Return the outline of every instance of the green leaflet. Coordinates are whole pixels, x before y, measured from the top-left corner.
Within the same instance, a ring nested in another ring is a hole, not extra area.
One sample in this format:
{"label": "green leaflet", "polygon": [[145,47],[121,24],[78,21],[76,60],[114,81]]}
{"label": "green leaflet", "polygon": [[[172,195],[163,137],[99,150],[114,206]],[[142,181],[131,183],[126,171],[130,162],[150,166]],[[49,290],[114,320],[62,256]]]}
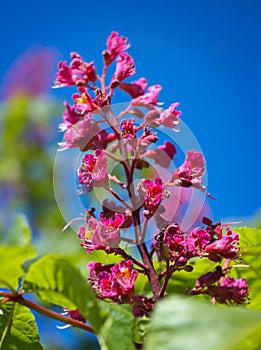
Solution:
{"label": "green leaflet", "polygon": [[95,303],[95,300],[91,289],[88,285],[85,279],[81,274],[79,270],[70,263],[66,257],[54,254],[50,254],[43,257],[31,265],[24,279],[22,288],[27,291],[33,291],[38,295],[41,300],[62,306],[71,310],[77,308],[88,318],[88,309],[92,309]]}
{"label": "green leaflet", "polygon": [[33,258],[36,254],[35,249],[30,245],[31,241],[31,233],[30,228],[26,219],[23,215],[18,215],[13,224],[13,225],[8,233],[5,238],[5,245],[0,245],[0,287],[6,288],[17,289],[18,287],[18,279],[24,274],[22,266],[27,259]]}
{"label": "green leaflet", "polygon": [[108,304],[104,302],[100,302],[99,305],[104,317],[102,321],[98,331],[98,336],[100,345],[102,350],[113,350],[117,349],[126,350],[135,350],[134,343],[133,344],[134,332],[133,328],[134,322],[134,317],[131,311],[128,310],[119,305]]}
{"label": "green leaflet", "polygon": [[19,304],[7,303],[3,304],[0,304],[0,350],[39,350],[43,349],[40,343],[40,339],[38,334],[38,330],[33,315],[29,309]]}
{"label": "green leaflet", "polygon": [[134,318],[131,312],[119,305],[113,305],[99,300],[93,294],[91,287],[87,284],[86,280],[76,268],[63,256],[50,254],[40,259],[31,265],[28,272],[24,278],[23,289],[27,291],[33,290],[39,296],[41,300],[56,304],[69,309],[73,309],[77,308],[96,329],[101,345],[103,350],[114,350],[119,347],[122,350],[134,350],[133,339],[133,330]]}
{"label": "green leaflet", "polygon": [[0,267],[1,265],[0,274],[0,287],[7,288],[11,287],[16,290],[18,287],[18,279],[24,274],[23,270],[21,266],[26,260],[35,256],[36,255],[34,247],[29,246],[22,247],[20,246],[9,246],[0,246]]}
{"label": "green leaflet", "polygon": [[[261,312],[239,308],[231,308],[217,307],[201,301],[192,298],[170,297],[162,301],[157,305],[154,313],[152,319],[151,329],[147,336],[147,340],[145,350],[200,350],[204,349],[219,350],[231,350],[236,349],[236,345],[247,338],[250,334],[260,338],[261,337],[257,330],[261,325]],[[248,350],[254,350],[249,348]]]}

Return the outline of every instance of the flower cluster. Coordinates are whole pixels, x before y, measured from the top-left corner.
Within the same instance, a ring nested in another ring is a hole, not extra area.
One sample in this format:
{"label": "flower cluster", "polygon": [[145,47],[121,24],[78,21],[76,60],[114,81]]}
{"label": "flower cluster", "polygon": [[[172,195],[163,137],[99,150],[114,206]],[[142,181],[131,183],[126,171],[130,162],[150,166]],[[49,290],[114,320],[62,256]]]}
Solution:
{"label": "flower cluster", "polygon": [[[194,150],[187,150],[183,165],[174,167],[177,148],[173,140],[163,139],[158,132],[162,127],[175,132],[180,131],[180,102],[173,102],[164,110],[159,100],[159,95],[162,88],[159,84],[148,86],[146,78],[140,77],[134,81],[127,81],[136,71],[134,60],[126,51],[129,47],[128,39],[113,31],[106,41],[106,48],[102,53],[104,67],[101,74],[97,73],[94,61],[84,61],[79,53],[73,52],[69,64],[65,61],[59,63],[54,87],[74,86],[79,90],[72,95],[73,104],[66,103],[60,130],[64,132],[64,140],[60,144],[60,150],[77,147],[84,153],[77,171],[78,194],[85,195],[92,191],[94,187],[103,187],[109,196],[102,203],[102,209],[98,219],[94,214],[95,209],[88,211],[85,225],[81,226],[78,234],[81,244],[89,255],[95,250],[104,251],[108,256],[115,255],[120,259],[114,264],[105,264],[95,261],[88,264],[89,275],[88,281],[99,298],[108,301],[131,304],[136,317],[149,314],[157,300],[165,296],[167,287],[175,272],[181,270],[189,272],[193,271],[192,260],[203,259],[217,264],[216,270],[208,272],[197,279],[193,289],[184,290],[185,295],[208,294],[217,302],[241,304],[247,300],[248,288],[245,280],[227,276],[229,263],[240,257],[239,242],[239,235],[226,224],[214,224],[207,217],[201,218],[203,226],[194,226],[188,231],[184,231],[173,215],[171,218],[163,216],[172,209],[169,199],[175,200],[175,190],[185,189],[199,190],[208,196],[204,180],[206,162],[202,153]],[[115,113],[112,104],[113,97],[118,88],[128,94],[130,100],[120,113]],[[138,276],[150,285],[150,295],[143,295],[142,291],[136,292],[135,283]],[[109,172],[108,159],[115,164],[116,169],[121,168],[119,174]],[[137,245],[138,256],[129,253],[128,245]],[[145,244],[149,233],[153,240],[152,245]],[[107,74],[109,66],[114,71],[108,80]],[[155,265],[156,259],[161,262],[159,270]],[[184,203],[180,200],[179,209]],[[226,269],[220,266],[224,262]],[[71,317],[76,317],[72,311]]]}
{"label": "flower cluster", "polygon": [[86,63],[88,62],[83,61],[82,57],[76,52],[71,52],[71,61],[68,67],[66,61],[60,62],[58,66],[59,70],[56,76],[57,82],[57,86],[63,87],[73,85],[79,86],[83,86],[90,82],[95,83],[97,78],[96,74],[96,70],[94,66],[94,62]]}
{"label": "flower cluster", "polygon": [[115,213],[115,218],[105,218],[101,212],[99,221],[95,217],[91,217],[88,221],[88,228],[81,226],[78,235],[81,241],[81,244],[86,250],[89,253],[96,249],[97,250],[105,250],[110,247],[114,248],[119,247],[120,241],[121,241],[119,228],[123,225],[125,219],[123,214]]}
{"label": "flower cluster", "polygon": [[103,265],[97,262],[91,262],[87,265],[90,272],[89,280],[93,288],[97,294],[101,298],[108,298],[122,302],[125,302],[134,295],[135,291],[134,288],[134,284],[138,275],[138,271],[132,268],[132,261],[130,260],[126,261],[122,260],[119,264],[117,263],[113,265]]}
{"label": "flower cluster", "polygon": [[219,303],[224,304],[242,304],[246,302],[248,298],[249,293],[249,289],[245,279],[243,278],[235,279],[231,276],[225,277],[225,273],[220,266],[217,266],[215,271],[207,273],[203,275],[196,281],[195,286],[191,291],[187,291],[188,295],[205,294],[209,295],[213,298]]}
{"label": "flower cluster", "polygon": [[145,195],[144,204],[144,208],[148,210],[148,211],[152,211],[156,208],[157,208],[163,198],[163,187],[162,180],[159,178],[155,178],[155,180],[153,181],[146,179],[142,180],[139,186],[139,189],[141,193]]}
{"label": "flower cluster", "polygon": [[93,185],[97,187],[101,186],[105,187],[108,182],[108,175],[106,171],[107,167],[106,166],[106,158],[104,153],[100,150],[96,150],[95,155],[90,154],[86,154],[83,159],[81,167],[79,167],[78,172],[79,182],[82,186],[82,190],[89,192],[93,189]]}
{"label": "flower cluster", "polygon": [[[220,223],[213,225],[211,224],[205,229],[201,227],[193,229],[192,231],[188,233],[183,232],[177,223],[169,226],[157,236],[156,242],[154,244],[155,250],[160,260],[167,258],[177,265],[185,265],[189,259],[196,257],[207,257],[210,261],[219,262],[223,258],[230,259],[234,259],[238,257],[239,252],[238,248],[239,240],[239,236],[237,233],[233,233],[231,229]],[[203,221],[211,221],[207,218],[203,218]]]}

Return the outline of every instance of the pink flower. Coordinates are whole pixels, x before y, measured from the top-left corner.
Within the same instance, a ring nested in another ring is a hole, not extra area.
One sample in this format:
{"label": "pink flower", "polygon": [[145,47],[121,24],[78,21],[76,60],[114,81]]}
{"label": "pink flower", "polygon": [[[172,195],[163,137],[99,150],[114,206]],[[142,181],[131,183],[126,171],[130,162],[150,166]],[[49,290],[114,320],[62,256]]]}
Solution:
{"label": "pink flower", "polygon": [[106,248],[107,242],[106,245],[97,245],[92,242],[93,238],[94,231],[92,230],[88,227],[87,228],[83,225],[81,225],[79,229],[78,236],[80,240],[80,245],[85,249],[87,253],[90,253],[94,251],[95,250],[105,250]]}
{"label": "pink flower", "polygon": [[238,252],[239,236],[237,233],[233,233],[231,229],[230,228],[226,228],[226,234],[210,243],[211,244],[206,245],[205,250],[208,253],[217,255],[227,259],[233,259],[237,257],[238,256]]}
{"label": "pink flower", "polygon": [[116,229],[122,226],[124,222],[125,218],[124,219],[124,214],[116,213],[115,212],[114,218],[112,217],[107,218],[102,214],[100,215],[100,219],[103,224],[104,225],[105,225],[112,228],[116,228]]}
{"label": "pink flower", "polygon": [[111,269],[113,277],[116,279],[122,293],[123,294],[129,294],[133,295],[134,293],[134,284],[138,275],[138,271],[134,269],[130,266],[132,266],[132,262],[131,260],[127,261],[126,260],[122,260],[119,265],[117,262]]}
{"label": "pink flower", "polygon": [[95,89],[95,93],[96,97],[95,100],[93,100],[98,107],[102,107],[101,108],[110,104],[111,98],[110,94],[106,93],[108,92],[103,92],[98,88]]}
{"label": "pink flower", "polygon": [[177,153],[176,148],[171,142],[167,141],[165,141],[164,145],[160,145],[157,149],[149,150],[144,153],[142,157],[144,158],[147,157],[154,159],[156,164],[158,164],[164,168],[168,168],[170,164],[171,161],[175,155]]}
{"label": "pink flower", "polygon": [[117,57],[116,64],[116,69],[112,79],[111,86],[113,89],[117,87],[121,81],[127,78],[132,75],[136,72],[136,70],[134,66],[134,62],[131,56],[127,53],[122,53]]}
{"label": "pink flower", "polygon": [[115,140],[117,136],[116,137],[115,133],[109,133],[105,130],[104,129],[100,131],[99,131],[97,135],[95,135],[92,139],[92,147],[89,148],[91,149],[106,149],[108,144]]}
{"label": "pink flower", "polygon": [[170,253],[170,257],[172,261],[175,261],[182,256],[187,260],[187,259],[185,256],[186,246],[186,242],[184,234],[180,233],[171,234],[168,232],[167,231],[164,240],[168,248]]}
{"label": "pink flower", "polygon": [[79,147],[81,151],[83,151],[89,149],[90,143],[92,139],[93,135],[95,135],[99,133],[99,127],[95,124],[91,123],[93,116],[91,113],[86,113],[78,122],[74,124],[69,128],[66,131],[64,135],[64,141],[60,143],[59,142],[60,150],[64,150],[70,148]]}
{"label": "pink flower", "polygon": [[65,110],[63,116],[64,121],[63,123],[59,125],[59,129],[62,131],[66,130],[79,121],[82,117],[83,116],[75,111],[75,106],[68,106],[70,105],[66,102],[64,102],[65,108]]}
{"label": "pink flower", "polygon": [[205,188],[202,184],[202,177],[205,171],[204,167],[205,165],[205,161],[203,156],[200,152],[192,151],[187,151],[186,158],[183,164],[177,169],[173,172],[172,176],[172,180],[175,185],[185,187],[190,187],[192,186],[196,188],[201,189],[205,193]]}
{"label": "pink flower", "polygon": [[211,236],[203,229],[198,228],[200,229],[195,229],[190,232],[187,238],[187,252],[186,254],[187,258],[190,258],[198,256],[202,256],[205,250],[204,250],[206,245],[210,242],[211,238]]}
{"label": "pink flower", "polygon": [[58,66],[59,70],[56,76],[56,83],[55,87],[61,87],[74,85],[81,86],[86,85],[90,81],[94,84],[97,78],[96,70],[93,62],[88,63],[84,61],[80,55],[76,52],[71,52],[71,61],[70,66],[67,66],[67,62],[63,61],[59,62]]}
{"label": "pink flower", "polygon": [[160,235],[155,236],[155,241],[154,246],[159,259],[160,260],[164,260],[169,259],[175,263],[175,264],[182,265],[186,264],[187,260],[186,255],[187,249],[187,245],[186,236],[182,232],[182,231],[178,224],[174,224],[169,226],[159,234]]}
{"label": "pink flower", "polygon": [[103,151],[99,150],[95,150],[96,157],[91,154],[86,154],[82,161],[82,165],[79,167],[78,172],[79,183],[84,186],[81,186],[81,193],[86,192],[84,191],[90,192],[93,188],[93,186],[98,187],[104,187],[108,186],[108,182],[107,165],[106,157]]}
{"label": "pink flower", "polygon": [[129,261],[122,260],[119,265],[118,263],[111,265],[103,265],[99,263],[95,262],[91,262],[88,264],[88,268],[90,271],[90,275],[89,280],[92,286],[92,287],[99,297],[104,298],[110,298],[116,300],[125,300],[134,295],[134,284],[136,280],[139,272],[131,267],[133,261],[129,260]]}
{"label": "pink flower", "polygon": [[234,279],[233,277],[229,277],[222,279],[222,281],[220,282],[220,286],[227,287],[229,290],[230,288],[230,293],[233,292],[233,296],[232,301],[233,299],[236,303],[240,304],[246,301],[246,299],[248,296],[249,287],[248,286],[245,278]]}
{"label": "pink flower", "polygon": [[124,223],[125,218],[124,214],[115,213],[114,218],[106,218],[100,213],[100,221],[93,217],[90,218],[87,223],[87,228],[81,225],[78,236],[81,241],[81,245],[85,248],[88,253],[92,252],[94,250],[106,250],[106,248],[118,248],[121,240],[120,235],[120,228]]}
{"label": "pink flower", "polygon": [[173,103],[170,107],[161,113],[159,120],[162,124],[168,127],[178,131],[177,127],[180,123],[180,121],[179,117],[182,113],[181,111],[177,111],[176,108],[181,104],[177,103]]}
{"label": "pink flower", "polygon": [[160,114],[160,110],[158,109],[150,109],[146,114],[144,118],[145,120],[146,125],[151,127],[156,128],[158,127],[160,123],[160,118],[159,120]]}
{"label": "pink flower", "polygon": [[125,83],[121,82],[119,86],[120,88],[130,94],[132,98],[135,98],[145,94],[144,93],[147,85],[147,82],[145,78],[141,78],[136,81],[131,83]]}
{"label": "pink flower", "polygon": [[80,87],[78,90],[81,94],[76,93],[72,96],[75,102],[75,106],[76,110],[83,114],[87,112],[91,112],[99,108],[96,104],[94,99],[91,98],[87,91],[84,87]]}
{"label": "pink flower", "polygon": [[122,120],[120,126],[122,130],[122,137],[129,140],[136,138],[136,134],[135,121],[133,118],[128,119],[130,120]]}
{"label": "pink flower", "polygon": [[[158,139],[157,134],[149,129],[146,125],[144,128],[144,131],[139,140],[140,145],[146,148],[148,146],[152,143],[156,143]],[[142,154],[142,151],[141,152]]]}
{"label": "pink flower", "polygon": [[[70,67],[74,73],[79,75],[79,76],[82,80],[82,85],[84,85],[89,81],[95,83],[96,79],[97,79],[96,70],[95,66],[93,61],[89,63],[85,62],[80,55],[76,52],[72,52],[71,55],[71,62]],[[76,85],[79,85],[79,81],[77,82],[76,80]]]}
{"label": "pink flower", "polygon": [[89,228],[93,231],[92,242],[94,244],[97,246],[117,248],[119,245],[121,240],[120,237],[120,227],[123,225],[125,218],[124,214],[115,213],[114,218],[106,218],[100,213],[100,222],[94,218],[90,218],[88,222]]}
{"label": "pink flower", "polygon": [[54,86],[63,87],[73,85],[75,85],[76,77],[73,72],[71,68],[67,66],[67,62],[65,61],[60,61],[58,65],[59,70],[57,74],[56,75],[56,85]]}
{"label": "pink flower", "polygon": [[85,323],[86,321],[86,320],[79,311],[78,309],[71,310],[67,309],[64,309],[64,313],[69,315],[72,319],[80,321]]}
{"label": "pink flower", "polygon": [[206,294],[208,294],[215,298],[218,303],[225,304],[229,303],[231,304],[235,303],[238,304],[242,304],[247,300],[249,288],[245,279],[244,278],[236,279],[232,278],[234,277],[225,277],[227,278],[222,278],[220,281],[220,285],[218,286],[209,286],[207,291]]}
{"label": "pink flower", "polygon": [[220,280],[220,278],[224,276],[221,266],[218,265],[215,270],[202,275],[200,277],[196,282],[195,284],[195,288],[193,289],[195,292],[195,294],[200,294],[201,291],[206,287],[212,285]]}
{"label": "pink flower", "polygon": [[153,210],[157,208],[161,201],[163,197],[163,187],[162,180],[159,178],[155,178],[154,182],[148,179],[143,179],[140,183],[138,188],[142,195],[145,195],[144,208],[149,210]]}
{"label": "pink flower", "polygon": [[112,32],[110,36],[108,37],[106,42],[107,50],[103,50],[103,55],[104,61],[107,66],[111,64],[112,62],[117,56],[118,55],[126,50],[127,50],[130,45],[127,44],[127,38],[121,36],[121,38],[117,32]]}
{"label": "pink flower", "polygon": [[106,297],[113,298],[118,296],[117,291],[114,287],[114,283],[111,272],[111,267],[114,265],[103,265],[97,262],[91,261],[87,266],[90,272],[89,281],[93,289],[99,297],[104,298],[108,298]]}
{"label": "pink flower", "polygon": [[162,89],[163,88],[159,85],[148,86],[148,92],[141,96],[139,96],[133,99],[131,102],[132,105],[157,105],[158,99],[158,95]]}

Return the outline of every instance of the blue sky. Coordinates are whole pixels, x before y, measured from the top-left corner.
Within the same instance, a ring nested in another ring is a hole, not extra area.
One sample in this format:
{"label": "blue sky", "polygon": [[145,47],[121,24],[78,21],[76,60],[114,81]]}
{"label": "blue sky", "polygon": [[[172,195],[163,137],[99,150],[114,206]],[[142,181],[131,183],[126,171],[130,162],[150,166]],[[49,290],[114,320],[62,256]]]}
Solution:
{"label": "blue sky", "polygon": [[[175,101],[180,101],[183,113],[182,118],[196,136],[203,150],[208,166],[208,190],[219,199],[211,204],[216,219],[227,217],[238,217],[254,214],[260,206],[260,195],[259,174],[261,169],[259,152],[260,148],[260,112],[261,50],[260,46],[261,20],[261,2],[241,0],[161,1],[132,1],[126,4],[120,1],[72,2],[48,0],[40,4],[30,0],[22,3],[6,2],[2,6],[0,18],[2,50],[0,65],[0,74],[3,75],[13,61],[26,49],[36,44],[57,49],[59,59],[69,59],[69,52],[78,51],[87,61],[94,59],[99,67],[101,63],[100,53],[104,48],[106,39],[113,29],[128,37],[132,45],[129,51],[135,60],[137,71],[136,77],[145,76],[150,84],[160,83],[163,87],[161,98],[167,105]],[[52,93],[62,99],[64,92],[60,90]]]}
{"label": "blue sky", "polygon": [[[167,105],[175,101],[180,101],[183,113],[182,118],[193,132],[200,143],[207,161],[209,191],[219,199],[211,204],[216,220],[225,217],[238,217],[254,214],[260,206],[260,195],[259,174],[261,169],[259,152],[260,148],[260,112],[261,50],[260,46],[261,20],[261,2],[241,0],[161,1],[139,1],[135,0],[125,4],[121,1],[73,2],[47,0],[40,5],[36,2],[30,0],[25,2],[3,2],[0,18],[2,50],[0,65],[0,74],[3,75],[13,61],[26,49],[36,44],[57,49],[59,59],[69,59],[69,51],[77,51],[87,60],[96,60],[98,67],[101,60],[100,53],[110,32],[115,30],[128,37],[132,45],[129,52],[134,57],[137,69],[136,77],[145,76],[150,84],[160,83],[163,87],[161,98]],[[54,92],[59,98],[63,97],[64,91]]]}
{"label": "blue sky", "polygon": [[[1,5],[0,22],[0,36],[2,53],[0,63],[0,77],[2,77],[13,62],[23,51],[35,45],[39,45],[56,49],[58,53],[57,59],[68,60],[70,51],[77,51],[88,61],[95,59],[98,67],[102,62],[100,52],[104,49],[107,36],[114,30],[127,37],[132,45],[129,52],[134,58],[137,70],[136,77],[145,76],[150,85],[158,83],[164,86],[159,99],[167,105],[179,100],[183,113],[182,118],[192,131],[199,142],[206,158],[208,170],[208,190],[218,199],[211,204],[215,220],[229,217],[234,219],[253,215],[261,207],[260,198],[260,173],[261,169],[260,154],[260,124],[261,40],[261,2],[257,0],[172,0],[164,1],[146,0],[125,2],[121,1],[84,1],[74,2],[45,0],[40,2],[29,0],[24,2],[6,1]],[[62,89],[49,92],[62,99],[65,93]]]}

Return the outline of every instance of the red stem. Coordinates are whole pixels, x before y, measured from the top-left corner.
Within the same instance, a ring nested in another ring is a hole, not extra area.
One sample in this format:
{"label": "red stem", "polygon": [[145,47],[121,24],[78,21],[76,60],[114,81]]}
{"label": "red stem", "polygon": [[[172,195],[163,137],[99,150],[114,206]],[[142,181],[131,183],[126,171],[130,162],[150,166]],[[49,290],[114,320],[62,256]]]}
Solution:
{"label": "red stem", "polygon": [[95,334],[97,332],[95,332],[93,327],[87,324],[77,320],[70,318],[67,317],[48,309],[30,300],[24,298],[21,294],[22,293],[5,292],[1,291],[0,296],[1,296],[8,299],[5,300],[11,302],[16,302],[29,308],[43,315],[48,317],[70,325],[74,327],[84,329],[82,330],[88,331]]}
{"label": "red stem", "polygon": [[120,255],[124,258],[128,260],[132,260],[134,264],[138,266],[143,269],[145,273],[149,270],[148,267],[143,264],[137,260],[132,256],[126,253],[125,250],[124,250],[120,248],[116,248],[115,251],[118,255]]}
{"label": "red stem", "polygon": [[127,204],[114,190],[110,187],[108,188],[110,189],[108,189],[111,194],[119,201],[128,209],[131,211],[132,211],[132,207]]}
{"label": "red stem", "polygon": [[105,63],[104,65],[101,78],[100,79],[102,91],[104,94],[106,91],[105,84],[105,80],[107,69],[107,67]]}
{"label": "red stem", "polygon": [[[134,169],[131,169],[128,157],[126,146],[122,140],[119,134],[119,146],[122,158],[122,163],[124,167],[125,172],[127,181],[127,187],[128,193],[133,210],[132,211],[133,223],[135,232],[136,240],[139,244],[137,246],[144,265],[147,267],[147,273],[151,286],[151,288],[155,298],[157,299],[161,289],[160,281],[153,264],[152,259],[148,251],[147,247],[145,243],[141,242],[142,235],[140,217],[140,209],[135,196],[134,186],[133,181],[133,177]],[[135,164],[136,159],[132,159],[132,164]]]}
{"label": "red stem", "polygon": [[169,259],[167,259],[166,262],[166,275],[160,291],[158,297],[159,295],[159,298],[165,297],[164,296],[168,283],[169,279],[171,276],[170,268],[169,263]]}

